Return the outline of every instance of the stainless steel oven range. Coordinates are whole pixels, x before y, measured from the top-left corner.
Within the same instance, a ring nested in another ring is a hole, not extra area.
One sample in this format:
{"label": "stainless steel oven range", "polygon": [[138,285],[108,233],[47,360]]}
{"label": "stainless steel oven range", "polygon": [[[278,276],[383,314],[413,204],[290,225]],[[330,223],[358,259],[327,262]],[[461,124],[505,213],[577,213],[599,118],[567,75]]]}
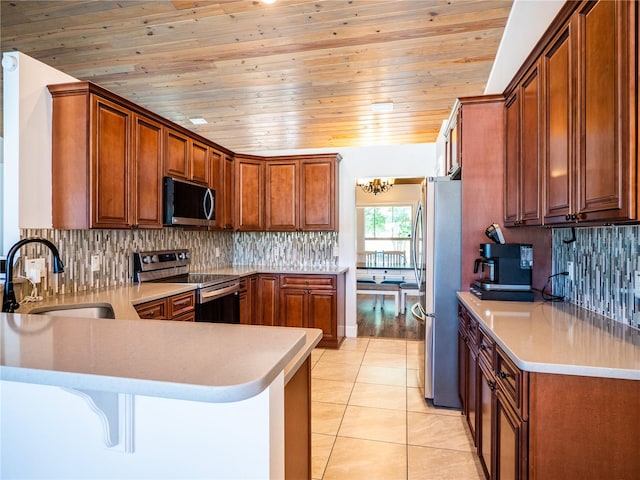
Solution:
{"label": "stainless steel oven range", "polygon": [[139,283],[144,282],[153,282],[191,284],[196,287],[196,321],[203,322],[226,323],[239,323],[239,276],[235,275],[200,273],[190,273],[190,252],[185,249],[142,252],[134,252],[134,281]]}

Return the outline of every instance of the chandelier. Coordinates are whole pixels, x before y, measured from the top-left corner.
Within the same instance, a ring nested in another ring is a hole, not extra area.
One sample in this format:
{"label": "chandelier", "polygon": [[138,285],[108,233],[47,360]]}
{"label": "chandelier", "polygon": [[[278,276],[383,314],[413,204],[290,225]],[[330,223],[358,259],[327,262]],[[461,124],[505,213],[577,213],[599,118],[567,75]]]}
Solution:
{"label": "chandelier", "polygon": [[361,187],[364,192],[369,193],[375,195],[386,192],[392,187],[394,183],[394,179],[390,178],[377,178],[368,181],[366,180],[358,180],[357,185]]}

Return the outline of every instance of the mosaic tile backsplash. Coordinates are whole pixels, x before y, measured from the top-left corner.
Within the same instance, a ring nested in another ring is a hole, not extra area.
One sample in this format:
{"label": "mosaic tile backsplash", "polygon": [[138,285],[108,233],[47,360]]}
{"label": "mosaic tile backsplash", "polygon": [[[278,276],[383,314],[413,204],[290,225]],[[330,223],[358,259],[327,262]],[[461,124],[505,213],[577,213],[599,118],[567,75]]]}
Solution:
{"label": "mosaic tile backsplash", "polygon": [[567,262],[574,262],[574,277],[572,282],[565,276],[559,276],[554,279],[553,290],[556,295],[561,295],[579,306],[640,329],[640,301],[634,294],[635,280],[635,272],[640,272],[640,226],[636,226],[585,227],[575,228],[575,241],[571,242],[573,231],[569,228],[554,229],[552,237],[553,247],[553,273],[557,273],[567,271]]}
{"label": "mosaic tile backsplash", "polygon": [[334,255],[337,250],[338,232],[241,232],[234,234],[233,265],[260,265],[290,267],[295,266],[316,267],[337,265],[337,259]]}
{"label": "mosaic tile backsplash", "polygon": [[[186,231],[180,228],[165,228],[160,230],[76,230],[26,229],[21,231],[21,238],[38,237],[48,239],[58,248],[65,271],[60,275],[52,275],[51,270],[51,256],[49,250],[41,244],[28,244],[21,249],[22,257],[34,258],[41,257],[45,258],[47,274],[39,288],[39,294],[45,296],[85,291],[126,285],[132,283],[133,271],[133,253],[137,251],[147,251],[177,248],[188,248],[191,252],[191,271],[204,271],[233,265],[304,266],[337,265],[337,257],[333,256],[337,243],[338,234],[334,232],[248,233]],[[91,255],[98,255],[100,260],[100,272],[90,272]],[[24,273],[24,268],[19,261],[14,270],[14,275]],[[220,255],[216,257],[216,248]]]}

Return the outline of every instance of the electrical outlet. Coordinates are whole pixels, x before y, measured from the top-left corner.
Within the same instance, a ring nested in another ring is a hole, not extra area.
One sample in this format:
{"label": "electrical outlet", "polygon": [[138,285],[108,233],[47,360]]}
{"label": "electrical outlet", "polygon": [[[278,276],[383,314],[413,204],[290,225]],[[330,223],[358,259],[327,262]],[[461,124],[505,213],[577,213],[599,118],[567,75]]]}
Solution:
{"label": "electrical outlet", "polygon": [[566,269],[568,273],[568,277],[569,281],[573,282],[574,280],[574,262],[570,261],[568,261],[566,266],[567,268]]}
{"label": "electrical outlet", "polygon": [[215,247],[215,256],[217,259],[220,255],[220,251],[219,247]]}
{"label": "electrical outlet", "polygon": [[45,267],[45,258],[36,258],[34,259],[25,259],[25,276],[35,283],[40,283],[42,277],[46,274]]}
{"label": "electrical outlet", "polygon": [[98,255],[92,255],[91,258],[91,272],[95,272],[100,271],[100,256]]}
{"label": "electrical outlet", "polygon": [[640,271],[635,271],[634,276],[634,295],[636,298],[640,298]]}

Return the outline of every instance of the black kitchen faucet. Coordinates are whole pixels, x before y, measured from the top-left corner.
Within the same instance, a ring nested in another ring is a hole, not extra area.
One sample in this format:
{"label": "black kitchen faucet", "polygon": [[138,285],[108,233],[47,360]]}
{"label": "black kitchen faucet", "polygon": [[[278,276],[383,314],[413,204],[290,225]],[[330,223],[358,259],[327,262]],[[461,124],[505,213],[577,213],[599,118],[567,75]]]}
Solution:
{"label": "black kitchen faucet", "polygon": [[60,273],[64,272],[64,267],[56,247],[53,243],[48,240],[35,237],[20,240],[11,247],[7,255],[6,262],[6,281],[4,287],[4,294],[3,299],[2,312],[11,313],[15,311],[20,305],[17,301],[15,295],[13,281],[13,270],[14,256],[21,247],[29,243],[41,243],[48,247],[51,251],[53,256],[53,273]]}

